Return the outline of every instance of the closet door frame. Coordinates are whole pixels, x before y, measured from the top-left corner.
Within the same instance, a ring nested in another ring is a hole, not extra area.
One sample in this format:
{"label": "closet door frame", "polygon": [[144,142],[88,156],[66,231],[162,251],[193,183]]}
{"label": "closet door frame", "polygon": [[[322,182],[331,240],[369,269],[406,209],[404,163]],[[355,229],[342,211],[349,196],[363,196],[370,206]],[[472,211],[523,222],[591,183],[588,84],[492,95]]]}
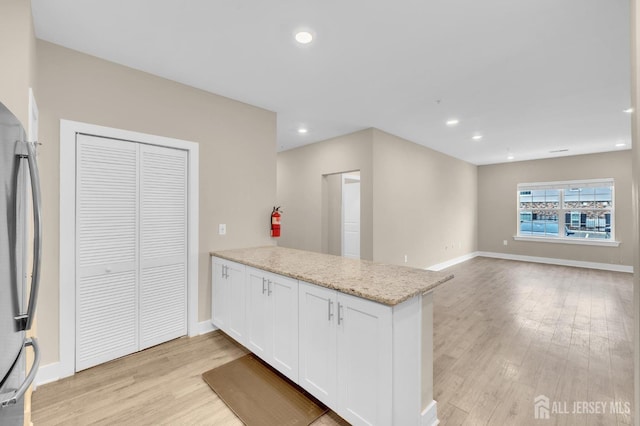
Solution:
{"label": "closet door frame", "polygon": [[[75,327],[76,238],[75,234],[76,222],[76,134],[83,134],[183,150],[187,152],[187,184],[188,188],[187,203],[187,328],[188,337],[200,334],[197,319],[198,293],[198,237],[199,155],[198,144],[193,142],[72,121],[60,119],[60,216],[59,283],[60,289],[59,312],[60,360],[57,365],[48,366],[47,376],[52,376],[49,380],[75,375],[75,346],[76,342]],[[37,382],[42,383],[46,382],[48,377],[41,377]]]}

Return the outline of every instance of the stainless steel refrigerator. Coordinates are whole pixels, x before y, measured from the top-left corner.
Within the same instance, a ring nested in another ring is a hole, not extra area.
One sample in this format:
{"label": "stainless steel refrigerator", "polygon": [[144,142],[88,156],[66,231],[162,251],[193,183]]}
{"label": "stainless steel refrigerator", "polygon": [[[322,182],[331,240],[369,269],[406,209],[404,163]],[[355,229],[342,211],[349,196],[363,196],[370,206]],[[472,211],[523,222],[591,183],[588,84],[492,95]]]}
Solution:
{"label": "stainless steel refrigerator", "polygon": [[[24,395],[34,379],[39,363],[40,355],[36,338],[26,338],[26,331],[30,329],[35,311],[39,280],[41,256],[41,220],[39,183],[36,159],[36,144],[27,142],[24,129],[18,119],[0,102],[0,426],[22,426],[24,415]],[[28,375],[26,371],[26,350],[34,350],[34,360]],[[31,278],[26,271],[29,256],[32,262]],[[27,195],[30,191],[32,202],[32,214],[29,207]],[[32,253],[27,248],[31,245],[30,237],[33,235]],[[33,220],[33,230],[27,220]]]}

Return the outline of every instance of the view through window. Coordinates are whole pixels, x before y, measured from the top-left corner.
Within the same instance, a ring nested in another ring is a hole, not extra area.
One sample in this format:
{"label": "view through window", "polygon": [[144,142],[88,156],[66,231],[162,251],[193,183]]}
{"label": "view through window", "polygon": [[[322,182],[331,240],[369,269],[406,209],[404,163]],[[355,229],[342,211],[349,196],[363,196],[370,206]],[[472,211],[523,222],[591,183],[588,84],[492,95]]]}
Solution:
{"label": "view through window", "polygon": [[613,221],[614,203],[614,179],[560,182],[518,184],[518,214],[519,220],[517,236],[525,236],[570,239],[605,240],[614,238],[614,225]]}

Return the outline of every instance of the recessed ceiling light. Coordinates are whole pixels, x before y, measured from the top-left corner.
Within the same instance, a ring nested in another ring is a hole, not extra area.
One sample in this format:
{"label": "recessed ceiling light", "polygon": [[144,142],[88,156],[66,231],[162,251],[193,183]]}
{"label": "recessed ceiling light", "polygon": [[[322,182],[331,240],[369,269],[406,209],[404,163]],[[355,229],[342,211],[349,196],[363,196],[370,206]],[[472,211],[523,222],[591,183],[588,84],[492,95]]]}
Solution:
{"label": "recessed ceiling light", "polygon": [[302,134],[306,134],[308,131],[308,129],[303,127],[302,127],[298,129],[298,133]]}
{"label": "recessed ceiling light", "polygon": [[309,32],[305,31],[301,31],[295,34],[295,40],[298,42],[302,44],[306,44],[310,43],[313,39],[313,35]]}
{"label": "recessed ceiling light", "polygon": [[471,137],[473,138],[472,139],[476,141],[480,140],[484,137],[481,135],[475,135]]}
{"label": "recessed ceiling light", "polygon": [[616,143],[615,146],[618,147],[622,147],[626,146],[626,143],[620,142],[621,143]]}
{"label": "recessed ceiling light", "polygon": [[507,157],[507,160],[513,160],[515,158],[513,154],[509,154]]}
{"label": "recessed ceiling light", "polygon": [[458,119],[450,119],[446,121],[446,125],[449,126],[454,126],[460,123]]}
{"label": "recessed ceiling light", "polygon": [[625,113],[626,113],[630,114],[633,113],[634,109],[633,108],[629,108],[622,111]]}

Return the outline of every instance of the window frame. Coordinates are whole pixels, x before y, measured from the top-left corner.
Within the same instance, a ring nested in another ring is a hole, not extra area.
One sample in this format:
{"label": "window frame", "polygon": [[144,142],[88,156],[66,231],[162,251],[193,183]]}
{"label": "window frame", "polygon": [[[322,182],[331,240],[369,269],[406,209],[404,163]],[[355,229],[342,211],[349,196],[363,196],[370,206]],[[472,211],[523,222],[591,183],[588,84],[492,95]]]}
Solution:
{"label": "window frame", "polygon": [[[563,181],[526,183],[521,183],[517,185],[516,196],[516,235],[512,238],[519,241],[528,241],[586,245],[607,246],[619,246],[620,242],[615,239],[615,180],[612,178],[604,178],[598,179]],[[546,190],[548,189],[559,190],[558,205],[558,209],[547,209],[557,211],[558,217],[558,235],[529,235],[521,233],[521,213],[525,213],[536,209],[525,209],[521,208],[520,193],[523,191]],[[566,223],[565,219],[567,214],[583,211],[607,211],[610,215],[610,237],[606,239],[571,238],[566,236],[564,231]],[[583,209],[577,208],[567,208],[565,205],[565,191],[575,187],[586,188],[604,187],[605,186],[611,187],[611,206],[608,208],[588,207]]]}

